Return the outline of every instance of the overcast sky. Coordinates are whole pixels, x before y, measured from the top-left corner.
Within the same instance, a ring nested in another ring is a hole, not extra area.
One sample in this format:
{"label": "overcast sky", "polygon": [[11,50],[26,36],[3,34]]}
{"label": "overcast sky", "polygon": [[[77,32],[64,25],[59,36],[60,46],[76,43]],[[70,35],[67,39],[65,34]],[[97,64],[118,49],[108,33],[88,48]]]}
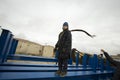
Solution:
{"label": "overcast sky", "polygon": [[90,38],[85,34],[81,32],[76,32],[72,33],[72,38],[73,40],[72,47],[76,48],[81,51],[93,54],[94,53],[100,53],[100,49],[102,48],[106,50],[111,54],[119,54],[120,52],[120,0],[0,0],[0,24],[3,28],[8,29],[13,32],[13,33],[17,38],[21,38],[36,42],[41,44],[45,44],[54,46],[56,44],[58,37],[59,34],[62,30],[62,25],[66,20],[69,24],[69,28],[72,29],[81,29],[85,30],[90,33],[93,34],[98,35],[94,38]]}

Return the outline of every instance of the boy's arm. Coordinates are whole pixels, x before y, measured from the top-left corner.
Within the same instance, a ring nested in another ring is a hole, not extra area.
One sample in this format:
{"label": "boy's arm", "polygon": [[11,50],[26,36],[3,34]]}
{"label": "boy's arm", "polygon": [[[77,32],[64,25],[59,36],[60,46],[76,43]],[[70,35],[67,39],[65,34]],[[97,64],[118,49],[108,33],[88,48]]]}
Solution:
{"label": "boy's arm", "polygon": [[57,49],[58,51],[60,39],[61,32],[58,37],[58,40],[56,44],[55,43],[54,53]]}

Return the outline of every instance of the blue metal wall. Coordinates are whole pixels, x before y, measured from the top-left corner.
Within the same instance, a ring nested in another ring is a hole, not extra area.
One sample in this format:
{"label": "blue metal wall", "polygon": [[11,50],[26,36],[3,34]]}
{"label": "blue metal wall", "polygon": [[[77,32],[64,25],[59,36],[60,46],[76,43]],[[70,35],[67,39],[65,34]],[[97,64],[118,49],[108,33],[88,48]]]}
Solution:
{"label": "blue metal wall", "polygon": [[13,38],[13,34],[8,30],[3,29],[0,37],[0,64],[5,62],[7,58],[8,54],[12,53],[13,55],[15,52],[18,41],[14,39]]}

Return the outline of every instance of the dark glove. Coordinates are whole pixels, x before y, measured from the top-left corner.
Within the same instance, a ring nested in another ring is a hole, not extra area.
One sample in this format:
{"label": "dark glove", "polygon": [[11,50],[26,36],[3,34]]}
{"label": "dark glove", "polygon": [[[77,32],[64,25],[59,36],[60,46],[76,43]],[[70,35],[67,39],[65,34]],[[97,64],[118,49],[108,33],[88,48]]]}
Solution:
{"label": "dark glove", "polygon": [[54,48],[54,52],[56,52],[56,48]]}
{"label": "dark glove", "polygon": [[59,48],[54,48],[54,52],[56,52],[58,49]]}

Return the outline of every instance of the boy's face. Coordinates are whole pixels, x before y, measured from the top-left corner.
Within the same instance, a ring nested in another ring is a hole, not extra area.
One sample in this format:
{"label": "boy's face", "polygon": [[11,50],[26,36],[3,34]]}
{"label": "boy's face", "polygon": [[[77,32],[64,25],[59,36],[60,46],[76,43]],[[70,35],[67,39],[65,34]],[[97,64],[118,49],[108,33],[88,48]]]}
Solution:
{"label": "boy's face", "polygon": [[63,30],[64,30],[68,29],[68,26],[63,26]]}

